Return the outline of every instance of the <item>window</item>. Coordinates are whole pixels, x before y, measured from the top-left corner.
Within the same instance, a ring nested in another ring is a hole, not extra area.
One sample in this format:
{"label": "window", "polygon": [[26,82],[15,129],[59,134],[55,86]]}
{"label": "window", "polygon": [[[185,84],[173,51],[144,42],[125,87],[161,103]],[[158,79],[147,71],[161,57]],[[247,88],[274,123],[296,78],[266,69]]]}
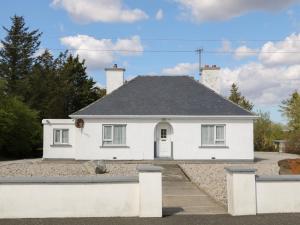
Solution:
{"label": "window", "polygon": [[163,139],[167,138],[167,130],[165,129],[161,129],[161,138]]}
{"label": "window", "polygon": [[225,125],[202,125],[201,128],[201,140],[202,146],[212,146],[217,145],[224,146],[225,144]]}
{"label": "window", "polygon": [[68,144],[69,142],[69,130],[67,129],[55,129],[53,130],[54,136],[54,144]]}
{"label": "window", "polygon": [[126,143],[126,125],[103,125],[103,145],[125,145]]}

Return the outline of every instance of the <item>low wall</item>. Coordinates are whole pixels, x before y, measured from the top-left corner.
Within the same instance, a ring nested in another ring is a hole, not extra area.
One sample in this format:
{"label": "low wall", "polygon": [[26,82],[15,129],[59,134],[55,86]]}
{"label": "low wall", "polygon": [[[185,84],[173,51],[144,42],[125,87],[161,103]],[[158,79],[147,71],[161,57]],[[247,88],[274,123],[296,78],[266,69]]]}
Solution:
{"label": "low wall", "polygon": [[137,216],[146,217],[162,217],[161,171],[160,167],[146,166],[138,168],[139,172],[139,177],[55,177],[20,177],[0,178],[0,218],[40,218],[63,217],[133,217]]}
{"label": "low wall", "polygon": [[232,215],[253,215],[261,213],[300,213],[300,197],[299,193],[300,187],[300,175],[289,175],[267,176],[256,176],[256,169],[226,168],[227,174],[227,186],[228,208],[228,212]]}

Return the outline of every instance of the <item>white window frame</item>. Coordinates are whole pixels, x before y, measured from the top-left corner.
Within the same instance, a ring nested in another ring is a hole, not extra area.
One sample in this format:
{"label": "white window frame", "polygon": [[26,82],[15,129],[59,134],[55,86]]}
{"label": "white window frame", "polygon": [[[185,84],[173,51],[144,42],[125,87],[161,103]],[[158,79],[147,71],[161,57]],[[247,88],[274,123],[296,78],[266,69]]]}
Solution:
{"label": "white window frame", "polygon": [[[57,128],[53,129],[53,144],[56,145],[69,145],[70,134],[69,129],[61,128]],[[68,141],[66,142],[62,142],[63,140],[62,135],[63,131],[67,131],[68,133]],[[59,131],[60,141],[58,142],[57,143],[55,139],[56,131]]]}
{"label": "white window frame", "polygon": [[[126,131],[127,133],[126,129],[127,131],[127,125],[125,124],[103,124],[102,127],[102,146],[126,146],[127,138]],[[114,126],[125,126],[125,143],[121,144],[115,144],[113,143],[114,139],[113,141],[114,135]],[[104,139],[104,128],[106,127],[111,127],[111,138],[109,139]],[[111,144],[106,143],[105,145],[104,142],[111,142]]]}
{"label": "white window frame", "polygon": [[[226,125],[224,124],[201,124],[201,136],[200,134],[201,140],[201,146],[209,146],[207,147],[214,146],[226,146]],[[202,137],[202,126],[214,126],[214,144],[203,144]],[[220,126],[224,127],[224,139],[219,139],[215,138],[217,137],[217,129],[215,129],[219,126],[220,128]],[[219,141],[223,141],[225,143],[215,143]]]}

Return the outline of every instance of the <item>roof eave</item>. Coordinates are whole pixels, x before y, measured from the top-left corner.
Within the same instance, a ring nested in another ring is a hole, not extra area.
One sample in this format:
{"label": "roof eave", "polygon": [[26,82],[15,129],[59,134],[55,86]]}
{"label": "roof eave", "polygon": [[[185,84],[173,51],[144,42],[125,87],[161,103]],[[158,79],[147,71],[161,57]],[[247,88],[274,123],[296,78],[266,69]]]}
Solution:
{"label": "roof eave", "polygon": [[174,118],[185,118],[189,119],[195,118],[204,119],[257,119],[260,117],[256,115],[72,115],[74,114],[68,116],[71,118],[75,118],[73,119],[80,118],[94,119],[115,118],[163,118],[161,119],[167,118],[165,119]]}

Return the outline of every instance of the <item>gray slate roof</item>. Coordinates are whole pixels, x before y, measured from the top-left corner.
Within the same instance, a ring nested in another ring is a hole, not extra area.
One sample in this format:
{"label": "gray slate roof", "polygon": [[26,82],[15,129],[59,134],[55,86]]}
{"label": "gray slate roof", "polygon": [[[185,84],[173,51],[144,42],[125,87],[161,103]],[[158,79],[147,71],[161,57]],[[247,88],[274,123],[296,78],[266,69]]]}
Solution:
{"label": "gray slate roof", "polygon": [[174,115],[178,116],[182,115],[195,116],[214,115],[223,116],[221,115],[229,116],[233,115],[244,116],[253,116],[253,114],[245,110],[233,103],[227,100],[191,77],[185,76],[138,76],[106,96],[98,100],[84,108],[72,114],[73,115]]}

